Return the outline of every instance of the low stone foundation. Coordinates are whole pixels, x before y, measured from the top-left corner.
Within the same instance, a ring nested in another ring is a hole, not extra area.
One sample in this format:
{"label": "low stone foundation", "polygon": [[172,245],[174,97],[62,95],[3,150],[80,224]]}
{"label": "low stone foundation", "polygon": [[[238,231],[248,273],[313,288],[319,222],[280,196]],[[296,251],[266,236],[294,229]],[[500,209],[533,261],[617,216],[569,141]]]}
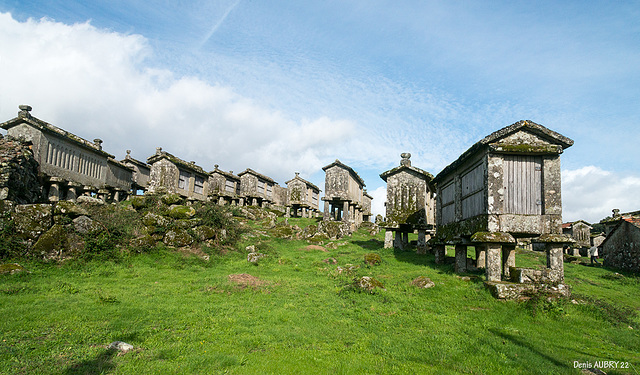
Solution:
{"label": "low stone foundation", "polygon": [[544,291],[548,293],[552,296],[568,298],[571,294],[568,286],[564,284],[531,284],[533,283],[524,284],[505,282],[499,282],[485,281],[484,284],[486,288],[488,288],[493,296],[498,299],[511,300],[520,299],[524,297],[528,294],[532,294]]}

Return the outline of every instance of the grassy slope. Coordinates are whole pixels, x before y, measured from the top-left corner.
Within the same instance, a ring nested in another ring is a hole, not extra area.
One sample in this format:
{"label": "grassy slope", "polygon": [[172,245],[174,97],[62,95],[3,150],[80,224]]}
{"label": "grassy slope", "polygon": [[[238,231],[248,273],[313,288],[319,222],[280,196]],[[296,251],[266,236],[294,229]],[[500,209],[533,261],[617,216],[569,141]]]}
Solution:
{"label": "grassy slope", "polygon": [[[136,256],[119,263],[101,262],[55,266],[26,264],[30,274],[0,276],[0,373],[119,373],[225,373],[248,374],[280,373],[349,374],[378,373],[432,373],[515,374],[580,373],[573,366],[573,361],[626,360],[640,370],[640,320],[620,323],[610,305],[560,303],[539,305],[498,301],[491,297],[479,279],[463,280],[452,273],[452,265],[434,265],[433,257],[382,249],[383,233],[374,238],[358,232],[337,249],[326,252],[302,250],[308,243],[268,238],[252,238],[242,245],[254,244],[269,255],[257,266],[247,263],[245,253],[232,253],[206,261],[167,252]],[[640,283],[636,277],[610,278],[613,271],[566,263],[567,280],[576,294],[640,309]],[[352,292],[344,288],[356,276],[373,275],[387,288],[373,294]],[[227,275],[242,273],[254,275],[267,284],[244,288],[231,284]],[[135,345],[135,352],[120,356],[104,348],[118,339]],[[354,275],[337,275],[336,266],[321,262],[328,257],[337,258],[339,267],[349,263],[361,265]],[[545,259],[536,253],[518,253],[517,265],[543,264]],[[422,291],[409,284],[416,276],[428,276],[437,286]],[[383,264],[368,268],[362,262],[364,253],[377,252],[382,256]],[[633,368],[606,373],[635,373]]]}

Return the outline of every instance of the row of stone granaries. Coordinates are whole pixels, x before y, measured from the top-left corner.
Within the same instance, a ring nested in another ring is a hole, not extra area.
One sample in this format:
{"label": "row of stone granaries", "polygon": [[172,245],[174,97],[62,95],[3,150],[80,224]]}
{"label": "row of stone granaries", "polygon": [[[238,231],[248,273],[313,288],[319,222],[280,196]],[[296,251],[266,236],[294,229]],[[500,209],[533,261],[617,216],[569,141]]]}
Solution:
{"label": "row of stone granaries", "polygon": [[[615,209],[613,218],[605,222],[605,233],[591,236],[591,226],[584,222],[562,223],[560,154],[574,144],[572,140],[539,124],[529,121],[520,121],[492,133],[474,144],[457,159],[435,176],[411,165],[410,154],[402,154],[401,165],[379,175],[387,184],[386,218],[382,224],[386,230],[385,247],[402,249],[408,246],[408,233],[418,233],[417,252],[433,251],[437,263],[445,262],[447,245],[455,247],[455,269],[457,273],[480,268],[486,270],[487,280],[495,282],[533,280],[558,283],[564,280],[563,253],[568,250],[582,250],[584,256],[589,246],[598,246],[605,265],[640,272],[640,212],[621,214]],[[541,272],[515,267],[515,246],[545,251],[547,256],[547,268]],[[475,248],[476,258],[469,258],[467,250],[470,246]]]}
{"label": "row of stone granaries", "polygon": [[[317,217],[320,213],[320,189],[312,183],[300,177],[298,173],[282,187],[271,178],[248,168],[237,175],[230,171],[222,171],[216,164],[213,171],[208,172],[193,162],[187,162],[159,148],[144,162],[133,158],[129,149],[125,158],[119,161],[112,155],[103,150],[101,140],[88,141],[31,115],[32,107],[21,104],[17,117],[0,124],[10,137],[29,143],[43,180],[43,193],[50,201],[67,200],[75,201],[81,195],[93,196],[106,201],[120,201],[133,194],[166,192],[179,194],[189,200],[213,200],[221,204],[269,207],[286,211],[287,216]],[[339,210],[346,210],[345,217],[350,213],[354,224],[368,219],[371,214],[371,197],[363,189],[364,183],[354,171],[337,161],[323,168],[331,175],[339,169],[350,176],[355,176],[356,190],[343,197],[348,204]]]}

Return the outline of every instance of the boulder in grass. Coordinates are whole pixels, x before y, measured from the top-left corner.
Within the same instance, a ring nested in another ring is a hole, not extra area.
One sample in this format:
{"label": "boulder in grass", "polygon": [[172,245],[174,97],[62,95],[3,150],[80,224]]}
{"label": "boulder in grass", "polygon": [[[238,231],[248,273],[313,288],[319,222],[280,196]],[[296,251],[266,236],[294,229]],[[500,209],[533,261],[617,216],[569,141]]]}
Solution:
{"label": "boulder in grass", "polygon": [[430,288],[435,286],[435,283],[428,278],[424,276],[419,276],[413,280],[411,284],[419,288],[423,288],[425,289]]}
{"label": "boulder in grass", "polygon": [[111,350],[115,350],[124,353],[128,352],[134,349],[133,345],[120,341],[115,341],[110,344],[107,348],[107,349]]}

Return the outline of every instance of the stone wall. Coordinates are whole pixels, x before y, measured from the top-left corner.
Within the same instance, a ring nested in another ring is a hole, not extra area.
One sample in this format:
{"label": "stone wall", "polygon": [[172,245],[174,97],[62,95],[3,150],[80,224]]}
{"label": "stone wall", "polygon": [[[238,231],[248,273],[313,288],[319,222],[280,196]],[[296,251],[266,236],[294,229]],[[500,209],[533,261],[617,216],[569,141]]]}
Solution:
{"label": "stone wall", "polygon": [[38,164],[34,158],[30,147],[20,141],[6,137],[0,136],[0,200],[7,199],[21,204],[34,203],[39,202],[43,200],[42,187],[38,175]]}
{"label": "stone wall", "polygon": [[625,221],[620,224],[607,238],[602,244],[602,248],[600,256],[603,258],[603,265],[610,267],[637,272],[640,272],[640,228],[633,224]]}

